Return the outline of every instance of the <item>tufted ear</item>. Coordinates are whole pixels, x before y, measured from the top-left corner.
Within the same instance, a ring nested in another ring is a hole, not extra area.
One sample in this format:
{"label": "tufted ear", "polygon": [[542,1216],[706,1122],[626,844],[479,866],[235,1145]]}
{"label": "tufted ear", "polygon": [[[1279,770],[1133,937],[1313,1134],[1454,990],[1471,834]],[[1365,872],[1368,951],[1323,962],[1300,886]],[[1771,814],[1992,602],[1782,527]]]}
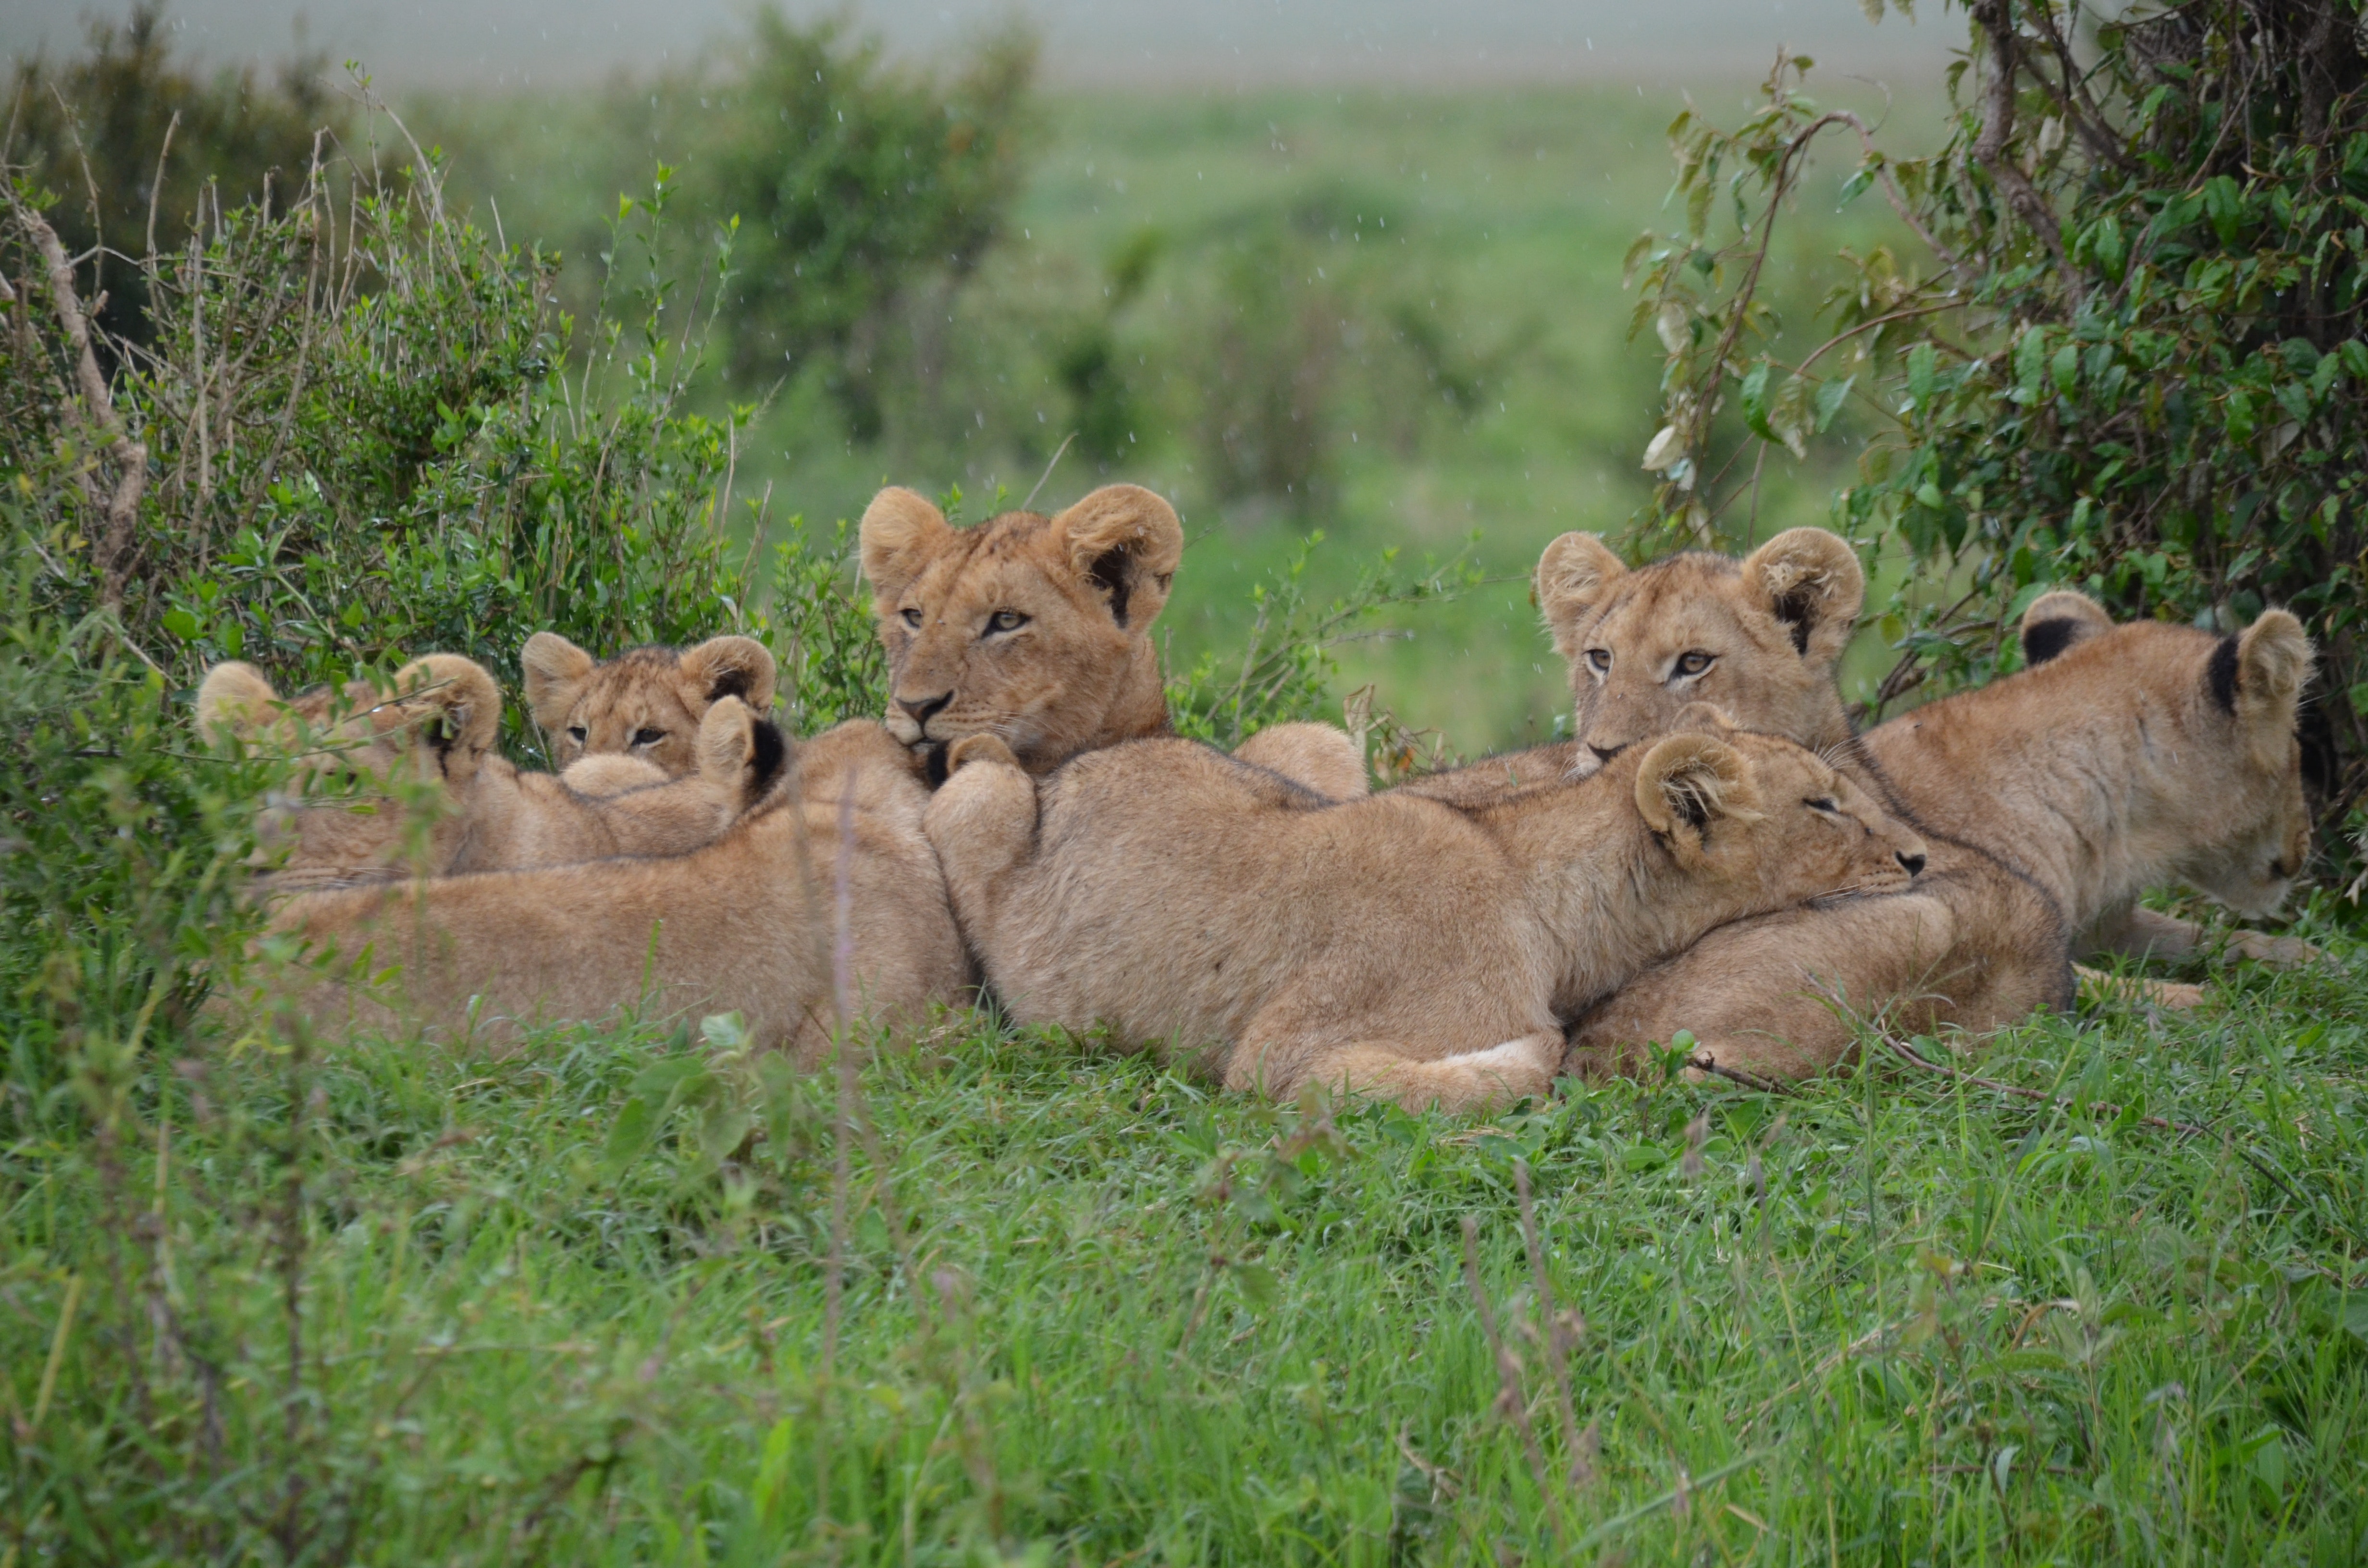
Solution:
{"label": "tufted ear", "polygon": [[268,681],[256,666],[240,661],[226,661],[208,670],[196,694],[196,717],[199,735],[216,744],[237,740],[252,742],[281,717],[286,708]]}
{"label": "tufted ear", "polygon": [[[2223,642],[2211,662],[2209,676],[2215,697],[2243,722],[2255,762],[2265,768],[2277,769],[2287,764],[2300,697],[2313,672],[2316,652],[2299,619],[2285,610],[2266,610],[2241,635]],[[2233,688],[2223,693],[2222,665],[2233,642]]]}
{"label": "tufted ear", "polygon": [[555,734],[564,725],[596,663],[590,654],[562,635],[541,631],[529,638],[520,654],[527,706],[536,723],[547,733]]}
{"label": "tufted ear", "polygon": [[2046,663],[2078,644],[2112,629],[2113,623],[2109,613],[2090,597],[2074,590],[2057,589],[2040,596],[2027,608],[2021,623],[2020,641],[2027,667]]}
{"label": "tufted ear", "polygon": [[679,654],[680,670],[710,704],[726,697],[739,697],[755,714],[770,711],[777,680],[776,663],[770,651],[757,640],[744,636],[731,635],[713,638]]}
{"label": "tufted ear", "polygon": [[718,698],[702,718],[696,741],[697,770],[700,778],[743,807],[755,801],[782,772],[788,761],[789,750],[778,727],[734,695]]}
{"label": "tufted ear", "polygon": [[1712,823],[1722,818],[1748,823],[1759,817],[1760,795],[1752,764],[1735,748],[1711,733],[1684,733],[1667,736],[1652,745],[1639,767],[1634,788],[1638,811],[1654,832],[1668,838],[1681,865],[1697,863]]}
{"label": "tufted ear", "polygon": [[873,586],[875,599],[883,604],[898,596],[953,534],[939,508],[917,492],[892,485],[878,493],[866,509],[860,526],[860,553],[862,574]]}
{"label": "tufted ear", "polygon": [[399,669],[394,677],[395,699],[376,710],[377,727],[381,731],[404,724],[415,726],[418,745],[449,782],[459,783],[471,777],[498,735],[502,706],[499,689],[489,674],[473,661],[458,654],[430,654]]}
{"label": "tufted ear", "polygon": [[1053,519],[1053,527],[1065,542],[1072,568],[1106,596],[1118,626],[1132,631],[1145,628],[1163,608],[1184,548],[1181,524],[1173,507],[1155,493],[1133,484],[1113,484],[1095,490]]}
{"label": "tufted ear", "polygon": [[1578,631],[1628,569],[1597,535],[1573,531],[1559,536],[1545,546],[1533,577],[1533,597],[1542,612],[1556,652],[1567,661],[1578,655]]}
{"label": "tufted ear", "polygon": [[1852,548],[1841,538],[1822,528],[1803,527],[1783,531],[1745,559],[1740,567],[1745,586],[1754,600],[1789,628],[1796,650],[1805,658],[1826,665],[1838,660],[1849,641],[1864,601],[1864,573]]}

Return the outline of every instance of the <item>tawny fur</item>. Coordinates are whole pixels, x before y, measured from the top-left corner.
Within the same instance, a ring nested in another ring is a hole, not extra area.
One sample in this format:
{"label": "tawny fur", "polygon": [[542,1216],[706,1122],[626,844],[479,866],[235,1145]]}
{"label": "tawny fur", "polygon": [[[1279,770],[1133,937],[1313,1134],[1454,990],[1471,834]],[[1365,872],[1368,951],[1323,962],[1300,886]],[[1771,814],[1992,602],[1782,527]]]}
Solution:
{"label": "tawny fur", "polygon": [[[853,1022],[909,1028],[934,1005],[966,1002],[973,978],[921,819],[928,796],[901,748],[876,724],[856,721],[807,742],[795,776],[713,844],[682,856],[608,859],[548,869],[448,877],[383,889],[304,894],[277,910],[272,931],[335,954],[341,980],[303,988],[297,1000],[319,1027],[422,1028],[439,1039],[504,1040],[529,1022],[740,1012],[758,1043],[785,1048],[808,1066],[828,1052],[835,1027],[833,966],[842,796],[854,803],[846,857]],[[392,964],[401,970],[383,988],[361,983]]]}
{"label": "tawny fur", "polygon": [[770,713],[777,679],[775,660],[762,643],[743,635],[720,636],[689,648],[638,646],[602,662],[557,633],[543,631],[529,637],[520,654],[528,711],[545,734],[553,763],[564,770],[588,756],[633,756],[652,762],[669,777],[683,777],[695,770],[699,725],[709,707],[723,697],[736,697],[760,717]]}
{"label": "tawny fur", "polygon": [[1907,886],[1924,846],[1834,769],[1789,742],[1725,732],[1675,735],[1634,751],[1588,780],[1543,785],[1468,810],[1398,792],[1333,804],[1280,776],[1187,741],[1151,739],[1087,754],[1040,780],[1022,771],[992,736],[957,743],[954,775],[931,801],[926,819],[960,917],[1002,1003],[1022,1022],[1106,1028],[1123,1047],[1167,1049],[1209,1067],[1229,1086],[1289,1096],[1305,1084],[1461,1111],[1498,1107],[1547,1089],[1564,1053],[1557,1007],[1574,1007],[1726,919],[1847,889]]}
{"label": "tawny fur", "polygon": [[[1915,1033],[1947,1028],[1987,1033],[2044,1006],[2069,1006],[2074,938],[2109,949],[2108,923],[2141,888],[2183,877],[2213,890],[2214,868],[2234,865],[2260,834],[2282,835],[2286,816],[2213,822],[2135,794],[2097,825],[2116,837],[2059,864],[2066,850],[2007,801],[2044,798],[2060,779],[2112,794],[2128,762],[2101,735],[2147,710],[2135,699],[2162,672],[2126,667],[2099,649],[2137,650],[2084,622],[2056,663],[2085,673],[2077,700],[2051,697],[2070,678],[2036,670],[1928,708],[1852,742],[1832,669],[1860,607],[1863,583],[1845,543],[1819,529],[1791,529],[1743,562],[1691,553],[1629,573],[1597,542],[1555,541],[1547,562],[1585,561],[1585,573],[1539,571],[1540,597],[1556,642],[1571,657],[1577,739],[1564,745],[1500,758],[1413,786],[1445,796],[1483,796],[1501,782],[1592,767],[1667,725],[1683,702],[1710,697],[1748,725],[1764,726],[1821,748],[1932,840],[1932,865],[1918,890],[1894,897],[1838,903],[1735,925],[1647,974],[1580,1020],[1572,1062],[1592,1069],[1629,1060],[1632,1046],[1690,1029],[1717,1064],[1767,1076],[1798,1076],[1831,1066],[1856,1038],[1835,1005]],[[2292,709],[2264,721],[2291,742]],[[2056,599],[2050,617],[2093,619]],[[1937,744],[1949,756],[1945,767],[1920,762]],[[2279,801],[2299,786],[2280,768]]]}
{"label": "tawny fur", "polygon": [[1351,800],[1370,794],[1370,781],[1364,756],[1356,739],[1344,730],[1322,722],[1292,722],[1269,726],[1238,744],[1233,755],[1240,761],[1274,771],[1331,800]]}
{"label": "tawny fur", "polygon": [[402,668],[386,689],[360,681],[282,700],[255,667],[231,661],[208,671],[196,703],[201,733],[295,756],[291,778],[267,801],[258,819],[256,861],[272,893],[362,885],[406,877],[555,865],[623,854],[676,854],[711,842],[766,791],[781,762],[779,736],[735,700],[711,711],[692,747],[697,772],[672,782],[643,762],[631,779],[611,767],[585,789],[575,779],[519,770],[493,750],[502,712],[498,689],[484,668],[460,655],[434,654]]}
{"label": "tawny fur", "polygon": [[926,497],[895,486],[880,492],[862,517],[860,548],[893,678],[887,729],[942,776],[943,747],[972,733],[996,734],[1030,771],[1044,772],[1082,751],[1168,731],[1163,678],[1149,629],[1165,603],[1183,550],[1181,525],[1167,502],[1141,487],[1121,484],[1098,489],[1055,517],[1013,511],[971,528],[954,528]]}

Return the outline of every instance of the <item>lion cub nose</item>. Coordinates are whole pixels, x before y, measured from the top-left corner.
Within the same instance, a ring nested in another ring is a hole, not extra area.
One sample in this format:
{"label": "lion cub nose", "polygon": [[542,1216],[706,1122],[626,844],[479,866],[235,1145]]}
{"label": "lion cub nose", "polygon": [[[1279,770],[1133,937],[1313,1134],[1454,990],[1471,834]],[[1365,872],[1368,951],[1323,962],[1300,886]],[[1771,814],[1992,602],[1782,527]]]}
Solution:
{"label": "lion cub nose", "polygon": [[928,721],[949,705],[952,693],[949,692],[938,696],[922,699],[906,699],[898,697],[895,704],[918,724],[925,727]]}
{"label": "lion cub nose", "polygon": [[1920,874],[1927,862],[1927,856],[1923,853],[1898,852],[1896,856],[1896,860],[1911,878]]}

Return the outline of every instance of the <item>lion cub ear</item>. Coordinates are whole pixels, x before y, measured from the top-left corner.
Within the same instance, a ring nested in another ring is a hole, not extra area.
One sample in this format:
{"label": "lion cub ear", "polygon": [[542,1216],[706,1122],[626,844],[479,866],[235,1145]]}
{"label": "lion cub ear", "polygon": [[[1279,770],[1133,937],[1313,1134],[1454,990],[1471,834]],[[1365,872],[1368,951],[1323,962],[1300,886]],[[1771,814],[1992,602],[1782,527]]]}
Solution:
{"label": "lion cub ear", "polygon": [[257,668],[242,661],[225,661],[208,670],[196,695],[196,719],[200,736],[216,743],[256,740],[285,713],[285,706],[268,681]]}
{"label": "lion cub ear", "polygon": [[756,714],[769,711],[775,692],[778,667],[770,651],[757,640],[734,634],[713,638],[680,653],[677,665],[703,700],[712,703],[729,696],[740,698]]}
{"label": "lion cub ear", "polygon": [[2255,762],[2265,768],[2277,769],[2286,765],[2301,695],[2313,672],[2316,652],[2299,619],[2285,609],[2270,609],[2236,638],[2224,641],[2210,662],[2207,676],[2214,698],[2245,726]]}
{"label": "lion cub ear", "polygon": [[881,490],[868,506],[859,528],[861,574],[873,585],[875,599],[883,604],[898,596],[944,546],[953,531],[938,507],[916,492],[894,485]]}
{"label": "lion cub ear", "polygon": [[547,733],[555,734],[564,725],[596,664],[591,655],[564,637],[552,631],[540,631],[529,638],[520,654],[527,706],[536,723]]}
{"label": "lion cub ear", "polygon": [[381,730],[404,723],[414,724],[419,744],[448,782],[459,783],[471,777],[498,735],[502,706],[499,689],[489,674],[472,660],[454,654],[430,654],[399,669],[394,676],[395,701],[378,710]]}
{"label": "lion cub ear", "polygon": [[1163,608],[1182,555],[1183,536],[1178,516],[1166,500],[1145,488],[1118,483],[1095,490],[1052,519],[1066,546],[1072,567],[1105,596],[1119,627],[1133,631],[1147,626]]}
{"label": "lion cub ear", "polygon": [[1546,545],[1533,576],[1533,599],[1541,609],[1556,652],[1566,660],[1577,657],[1579,630],[1628,569],[1598,535],[1574,531],[1559,536]]}
{"label": "lion cub ear", "polygon": [[2060,589],[2043,594],[2027,608],[2021,624],[2020,640],[2026,665],[2035,666],[2050,661],[2074,646],[2113,628],[2111,616],[2096,600],[2078,591]]}
{"label": "lion cub ear", "polygon": [[744,807],[756,801],[780,777],[788,762],[789,749],[779,728],[735,695],[719,698],[701,719],[696,741],[697,769],[701,778]]}
{"label": "lion cub ear", "polygon": [[1839,536],[1822,528],[1804,527],[1782,531],[1743,561],[1741,567],[1744,586],[1752,598],[1788,628],[1797,652],[1804,658],[1827,665],[1838,660],[1851,636],[1864,599],[1865,575],[1853,549]]}
{"label": "lion cub ear", "polygon": [[1636,806],[1649,828],[1668,840],[1680,865],[1691,867],[1700,863],[1713,822],[1722,818],[1746,822],[1757,819],[1761,799],[1750,762],[1731,745],[1711,734],[1690,733],[1667,736],[1651,746],[1640,767],[1634,785]]}

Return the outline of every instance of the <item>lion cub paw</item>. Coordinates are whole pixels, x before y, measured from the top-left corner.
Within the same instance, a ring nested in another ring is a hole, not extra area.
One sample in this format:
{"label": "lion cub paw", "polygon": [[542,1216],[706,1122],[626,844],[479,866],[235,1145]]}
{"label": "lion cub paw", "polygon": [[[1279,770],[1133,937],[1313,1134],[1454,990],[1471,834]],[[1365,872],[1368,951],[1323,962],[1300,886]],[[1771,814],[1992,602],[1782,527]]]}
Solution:
{"label": "lion cub paw", "polygon": [[952,743],[947,754],[947,770],[949,778],[971,763],[998,763],[1017,767],[1019,764],[1015,755],[999,736],[985,732],[961,737]]}
{"label": "lion cub paw", "polygon": [[2209,992],[2202,985],[2141,977],[2123,977],[2078,964],[2076,970],[2081,999],[2090,1001],[2118,1000],[2167,1011],[2187,1011],[2202,1007],[2209,999]]}
{"label": "lion cub paw", "polygon": [[2325,951],[2300,938],[2241,929],[2229,934],[2228,950],[2236,956],[2274,968],[2298,967],[2325,960]]}

